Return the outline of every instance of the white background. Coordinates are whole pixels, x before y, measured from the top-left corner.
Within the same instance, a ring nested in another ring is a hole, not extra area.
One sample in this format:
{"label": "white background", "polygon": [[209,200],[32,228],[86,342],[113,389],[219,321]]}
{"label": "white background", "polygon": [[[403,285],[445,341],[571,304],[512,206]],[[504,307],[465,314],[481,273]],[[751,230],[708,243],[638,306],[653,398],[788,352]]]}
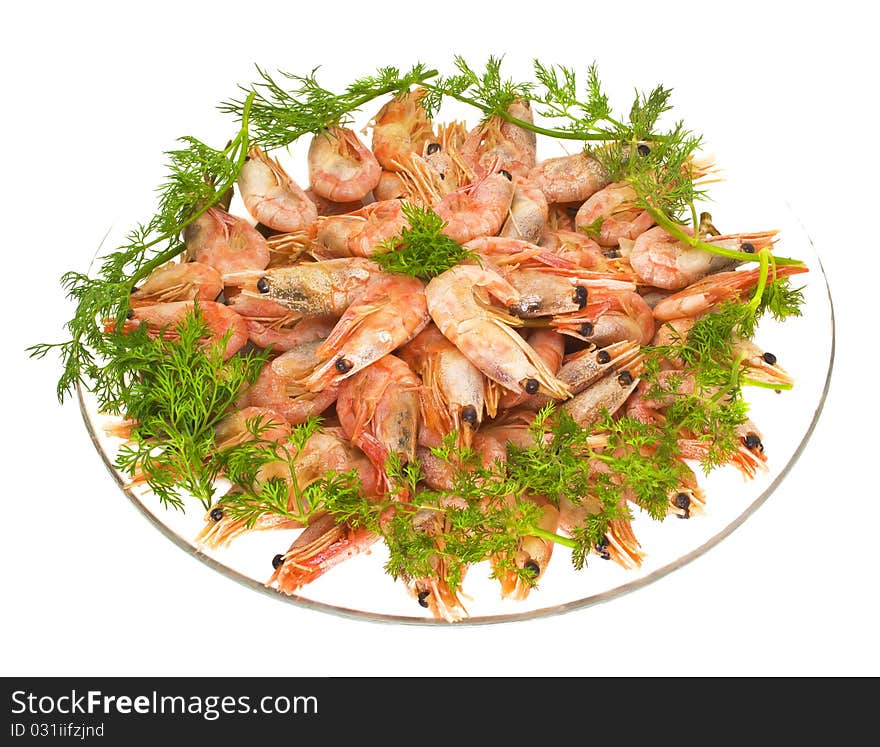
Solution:
{"label": "white background", "polygon": [[[3,298],[3,524],[0,535],[4,614],[0,618],[0,675],[460,675],[880,675],[878,648],[878,419],[877,392],[878,138],[876,14],[867,3],[728,3],[719,11],[710,3],[440,3],[341,3],[20,3],[5,11],[2,62],[2,251],[6,273]],[[93,451],[74,401],[60,408],[54,398],[57,364],[27,360],[25,346],[62,337],[61,323],[72,313],[56,281],[68,269],[85,270],[104,231],[134,198],[142,201],[162,176],[162,152],[187,132],[220,146],[230,127],[213,106],[254,77],[253,64],[302,72],[321,64],[341,81],[386,63],[407,66],[417,59],[448,69],[453,51],[475,60],[503,52],[514,67],[533,58],[584,66],[594,59],[625,106],[633,86],[672,85],[679,114],[729,158],[748,162],[800,215],[819,250],[830,282],[837,316],[837,359],[825,412],[800,462],[768,502],[733,535],[693,563],[645,588],[605,604],[552,619],[465,629],[428,629],[355,622],[292,607],[234,584],[169,544],[124,498]]]}

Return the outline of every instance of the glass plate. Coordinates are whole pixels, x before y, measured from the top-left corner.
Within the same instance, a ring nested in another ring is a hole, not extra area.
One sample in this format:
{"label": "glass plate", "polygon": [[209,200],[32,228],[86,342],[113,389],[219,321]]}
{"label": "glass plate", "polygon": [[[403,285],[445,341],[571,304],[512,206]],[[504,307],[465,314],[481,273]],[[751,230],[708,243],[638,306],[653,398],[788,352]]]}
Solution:
{"label": "glass plate", "polygon": [[[828,390],[834,351],[834,316],[829,289],[816,249],[789,206],[777,198],[764,197],[753,179],[742,178],[725,168],[725,182],[712,186],[713,203],[705,205],[722,232],[780,229],[777,254],[804,259],[811,271],[794,279],[804,287],[803,315],[780,324],[769,318],[762,320],[754,341],[772,353],[795,380],[795,389],[784,393],[747,387],[751,417],[763,433],[769,469],[746,481],[734,467],[724,467],[698,479],[707,496],[706,511],[684,522],[671,517],[661,523],[636,510],[632,526],[645,554],[641,568],[633,571],[591,555],[587,569],[574,571],[567,548],[558,546],[538,588],[524,601],[502,600],[487,563],[469,569],[464,585],[464,602],[470,616],[456,625],[468,625],[523,620],[572,611],[639,589],[702,555],[745,521],[777,488],[797,460],[816,425]],[[204,512],[196,499],[189,500],[187,513],[165,509],[148,490],[127,487],[125,477],[111,467],[121,440],[105,434],[105,427],[116,420],[98,412],[92,394],[79,389],[80,407],[92,441],[122,491],[154,526],[179,547],[234,581],[290,604],[359,619],[410,624],[448,624],[434,619],[411,597],[402,583],[396,582],[382,570],[387,554],[383,543],[374,544],[370,552],[344,562],[291,597],[263,586],[272,573],[271,558],[288,548],[297,530],[259,531],[239,537],[228,547],[215,550],[197,547],[193,541],[202,526]],[[300,142],[293,158],[281,154],[282,164],[305,163]],[[241,216],[248,215],[236,196],[230,211]],[[294,178],[304,176],[291,169]]]}

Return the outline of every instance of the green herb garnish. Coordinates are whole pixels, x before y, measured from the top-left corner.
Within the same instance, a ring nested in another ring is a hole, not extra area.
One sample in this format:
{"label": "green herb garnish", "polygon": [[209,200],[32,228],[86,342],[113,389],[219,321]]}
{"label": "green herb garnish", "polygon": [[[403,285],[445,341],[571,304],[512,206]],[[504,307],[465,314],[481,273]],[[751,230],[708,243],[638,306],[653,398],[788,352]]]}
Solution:
{"label": "green herb garnish", "polygon": [[317,133],[331,126],[342,126],[350,121],[351,114],[380,96],[406,93],[411,86],[421,84],[439,73],[419,63],[403,74],[397,67],[382,67],[373,75],[360,78],[351,83],[341,94],[335,94],[319,84],[316,77],[317,67],[305,76],[279,71],[281,77],[294,83],[290,91],[279,85],[267,71],[257,67],[261,80],[250,87],[242,87],[248,97],[242,100],[231,100],[220,105],[220,110],[242,118],[250,100],[250,118],[255,135],[254,141],[266,150],[289,145],[304,135]]}
{"label": "green herb garnish", "polygon": [[402,211],[409,224],[398,235],[381,244],[381,252],[370,257],[387,271],[402,273],[417,277],[423,280],[429,280],[462,262],[476,256],[473,252],[466,250],[457,242],[442,232],[447,225],[432,209],[403,201]]}
{"label": "green herb garnish", "polygon": [[226,338],[205,346],[204,339],[208,331],[195,305],[194,313],[186,316],[174,329],[174,339],[152,338],[141,328],[121,337],[112,357],[103,371],[119,383],[119,396],[112,409],[132,420],[131,440],[121,446],[114,466],[121,471],[143,479],[164,505],[183,510],[181,491],[186,491],[199,499],[206,508],[211,504],[215,481],[223,464],[215,449],[214,427],[229,411],[242,390],[255,381],[267,355],[236,356],[224,361]]}
{"label": "green herb garnish", "polygon": [[[120,410],[113,406],[125,393],[122,380],[102,364],[101,358],[113,359],[118,348],[130,348],[131,341],[122,341],[122,325],[129,308],[129,296],[136,283],[160,266],[181,253],[184,247],[179,237],[183,229],[219,200],[234,184],[249,149],[248,127],[251,98],[243,105],[241,125],[237,134],[223,150],[216,150],[191,137],[180,138],[187,148],[170,151],[166,181],[157,190],[160,196],[156,214],[147,222],[139,225],[128,234],[125,244],[103,258],[95,278],[79,272],[69,272],[60,279],[69,297],[76,302],[75,316],[65,325],[72,338],[65,342],[36,344],[28,349],[32,357],[42,358],[50,351],[58,351],[64,369],[57,386],[57,396],[61,403],[79,383],[97,394],[101,409],[116,412]],[[115,331],[105,332],[103,321],[108,318],[116,320]]]}

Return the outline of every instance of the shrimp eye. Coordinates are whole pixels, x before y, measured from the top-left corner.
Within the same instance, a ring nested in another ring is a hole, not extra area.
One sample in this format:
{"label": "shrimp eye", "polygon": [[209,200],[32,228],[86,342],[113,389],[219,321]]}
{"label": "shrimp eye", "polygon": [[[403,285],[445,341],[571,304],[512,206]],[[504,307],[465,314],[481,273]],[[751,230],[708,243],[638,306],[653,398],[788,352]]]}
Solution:
{"label": "shrimp eye", "polygon": [[477,421],[477,413],[475,407],[471,406],[467,406],[462,409],[461,414],[461,419],[471,427],[476,427]]}
{"label": "shrimp eye", "polygon": [[642,156],[646,156],[650,154],[651,150],[650,146],[641,142],[637,147],[638,153]]}
{"label": "shrimp eye", "polygon": [[272,562],[273,569],[278,569],[284,562],[284,557],[282,554],[278,554],[273,557]]}
{"label": "shrimp eye", "polygon": [[743,252],[748,253],[755,253],[755,247],[753,243],[749,242],[743,243],[741,248]]}
{"label": "shrimp eye", "polygon": [[618,375],[617,380],[621,386],[629,386],[633,381],[633,377],[629,371],[624,371]]}
{"label": "shrimp eye", "polygon": [[586,287],[580,285],[575,287],[573,298],[573,302],[578,305],[578,308],[581,309],[587,304],[587,291]]}
{"label": "shrimp eye", "polygon": [[525,387],[526,393],[531,394],[536,394],[539,389],[539,383],[537,379],[530,378],[526,380]]}
{"label": "shrimp eye", "polygon": [[257,290],[261,293],[266,294],[269,290],[269,281],[267,277],[263,277],[258,280],[256,284]]}
{"label": "shrimp eye", "polygon": [[344,358],[339,358],[335,363],[336,370],[340,373],[348,373],[352,369],[354,364],[350,361]]}
{"label": "shrimp eye", "polygon": [[611,249],[603,252],[603,256],[610,259],[616,259],[621,257],[620,251],[617,249]]}
{"label": "shrimp eye", "polygon": [[608,549],[609,544],[606,536],[604,536],[599,542],[595,544],[595,549],[599,554],[602,559],[606,560],[610,560],[610,555]]}
{"label": "shrimp eye", "polygon": [[217,522],[222,519],[224,514],[223,510],[218,507],[213,509],[212,509],[210,513],[210,517],[212,521]]}
{"label": "shrimp eye", "polygon": [[571,217],[575,217],[579,211],[579,207],[566,207],[565,210],[566,214]]}
{"label": "shrimp eye", "polygon": [[133,309],[129,309],[127,313],[126,314],[126,319],[130,320],[134,318],[135,317],[135,313]]}
{"label": "shrimp eye", "polygon": [[775,365],[777,361],[777,357],[773,354],[769,352],[765,352],[762,357],[765,362],[770,365]]}
{"label": "shrimp eye", "polygon": [[540,573],[541,570],[539,565],[535,561],[531,560],[524,564],[524,569],[529,571],[533,577],[537,577]]}
{"label": "shrimp eye", "polygon": [[691,501],[690,497],[685,492],[679,492],[673,500],[673,504],[678,508],[682,509],[682,513],[677,515],[680,519],[690,519],[690,513],[689,508]]}
{"label": "shrimp eye", "polygon": [[761,449],[759,450],[763,451],[763,445],[758,435],[754,433],[749,433],[742,439],[745,446],[750,450]]}
{"label": "shrimp eye", "polygon": [[591,336],[594,331],[594,326],[591,322],[586,322],[581,325],[579,332],[582,336],[587,337]]}
{"label": "shrimp eye", "polygon": [[503,175],[510,181],[512,181],[512,175],[509,171],[502,169],[497,172],[498,173]]}
{"label": "shrimp eye", "polygon": [[430,595],[430,591],[420,591],[417,595],[418,604],[424,608],[428,608],[429,605],[426,598]]}
{"label": "shrimp eye", "polygon": [[441,180],[445,180],[445,173],[441,173],[443,172],[439,173],[439,176]]}
{"label": "shrimp eye", "polygon": [[611,358],[610,354],[606,351],[602,349],[597,355],[596,359],[599,364],[607,364]]}
{"label": "shrimp eye", "polygon": [[437,152],[441,150],[441,145],[437,142],[428,144],[426,151],[427,155],[432,155]]}

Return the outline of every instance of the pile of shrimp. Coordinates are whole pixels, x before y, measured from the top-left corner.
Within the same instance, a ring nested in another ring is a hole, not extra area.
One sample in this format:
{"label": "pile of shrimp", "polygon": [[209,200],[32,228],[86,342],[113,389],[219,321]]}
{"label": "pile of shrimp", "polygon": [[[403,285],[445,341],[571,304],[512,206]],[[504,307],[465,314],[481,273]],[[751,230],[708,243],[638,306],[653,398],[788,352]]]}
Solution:
{"label": "pile of shrimp", "polygon": [[[452,433],[487,464],[506,459],[508,443],[529,444],[528,425],[542,406],[553,401],[587,429],[607,413],[660,423],[667,403],[648,397],[641,346],[666,343],[725,300],[745,298],[758,281],[758,270],[734,270],[736,263],[676,240],[639,208],[631,185],[611,182],[601,165],[585,152],[538,161],[534,134],[495,116],[468,130],[461,122],[435,124],[421,107],[422,89],[388,101],[373,117],[371,148],[353,130],[335,126],[313,137],[308,153],[309,188],[303,190],[274,158],[254,147],[238,177],[238,192],[249,216],[234,216],[221,206],[211,207],[186,229],[181,260],[161,267],[131,295],[131,325],[144,323],[158,334],[198,306],[214,340],[227,336],[227,358],[248,345],[271,351],[259,377],[215,430],[218,448],[253,438],[246,424],[259,415],[272,426],[259,437],[286,445],[292,427],[320,414],[324,424],[280,470],[304,487],[331,470],[357,470],[367,495],[379,497],[389,490],[386,462],[393,453],[404,463],[418,459],[426,486],[440,491],[450,486],[450,467],[430,451]],[[286,553],[276,556],[268,585],[291,595],[336,565],[370,547],[378,536],[319,512],[306,528],[293,520],[265,514],[251,528],[222,512],[222,503],[208,513],[199,543],[218,548],[248,530],[302,529]],[[477,256],[425,282],[407,275],[385,272],[372,258],[408,225],[402,207],[406,201],[432,209],[446,222],[444,232]],[[410,595],[434,616],[454,622],[467,614],[457,593],[445,586],[440,560],[435,577],[405,580]],[[590,495],[556,505],[539,495],[532,498],[542,509],[542,529],[566,535],[582,524],[596,505]],[[644,557],[629,520],[614,520],[596,553],[627,568],[637,567]],[[775,231],[720,235],[706,215],[698,230],[703,241],[749,253],[774,244]],[[751,377],[774,385],[791,383],[773,355],[742,339],[743,364]],[[749,477],[765,465],[764,447],[757,427],[748,421],[731,463]],[[550,561],[553,543],[538,537],[522,537],[515,560],[539,582]],[[700,511],[706,500],[690,467],[679,489],[668,496],[668,513],[686,518]],[[517,573],[498,569],[501,596],[524,600],[532,587]],[[679,440],[681,464],[703,457],[706,443],[683,431]],[[438,512],[416,511],[412,520],[430,534],[443,519]],[[659,377],[676,375],[682,389],[694,385],[679,363],[667,360]],[[515,101],[508,112],[522,121],[533,120],[528,102]]]}

